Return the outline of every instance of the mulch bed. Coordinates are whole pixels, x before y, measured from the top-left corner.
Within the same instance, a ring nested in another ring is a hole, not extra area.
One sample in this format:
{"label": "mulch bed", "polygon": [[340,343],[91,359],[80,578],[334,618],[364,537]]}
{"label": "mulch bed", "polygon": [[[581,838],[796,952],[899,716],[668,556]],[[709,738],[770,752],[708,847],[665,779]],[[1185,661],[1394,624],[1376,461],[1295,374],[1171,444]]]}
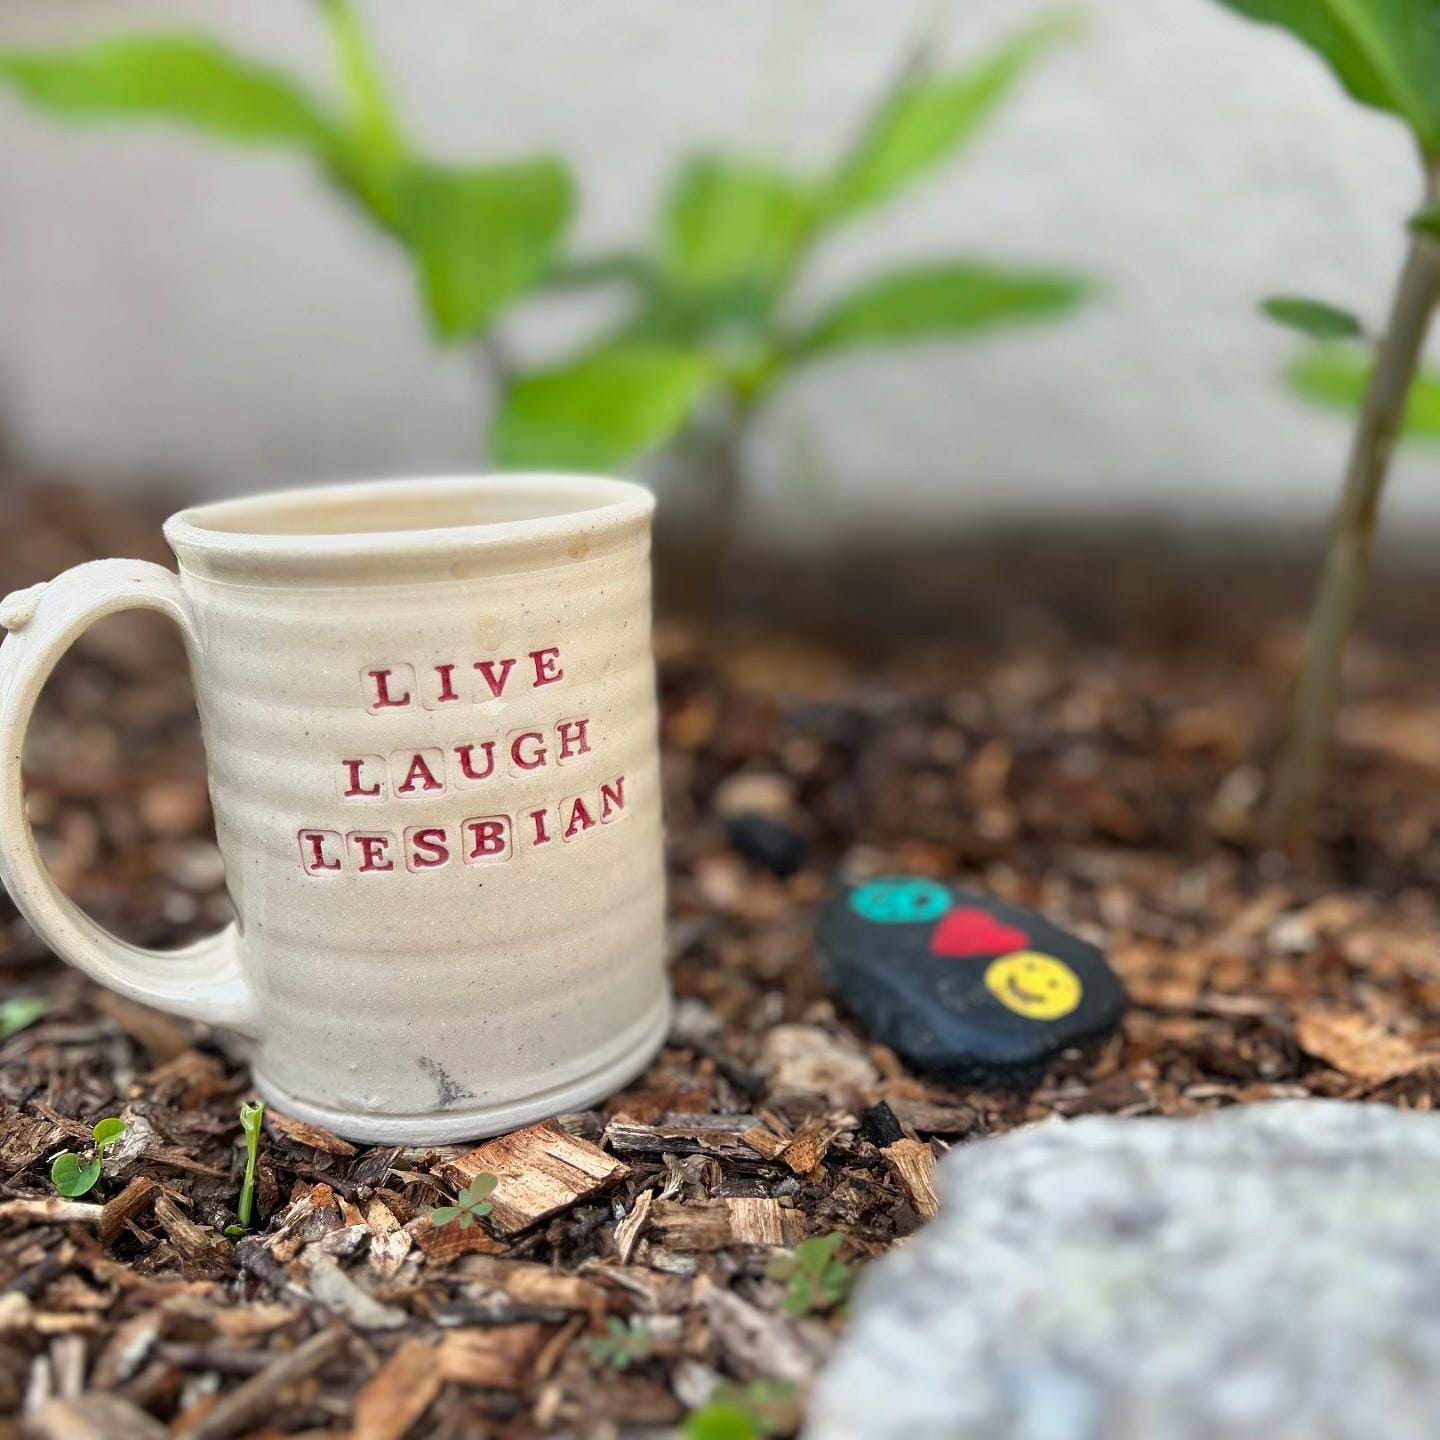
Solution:
{"label": "mulch bed", "polygon": [[[540,1167],[568,1145],[598,1146],[615,1168],[594,1190],[556,1188],[544,1214],[498,1213],[466,1231],[427,1218],[455,1193],[461,1147],[363,1149],[272,1113],[264,1124],[255,1234],[228,1239],[244,1160],[238,1108],[252,1094],[241,1051],[228,1037],[121,1002],[54,962],[0,894],[0,998],[43,994],[49,1012],[0,1045],[0,1408],[45,1437],[435,1437],[663,1434],[721,1385],[771,1380],[769,1423],[784,1434],[844,1320],[837,1313],[791,1316],[766,1262],[803,1237],[842,1232],[841,1259],[858,1269],[912,1232],[933,1209],[932,1163],[950,1147],[1055,1116],[1177,1114],[1289,1095],[1349,1096],[1429,1109],[1440,1086],[1440,785],[1440,654],[1426,626],[1440,604],[1440,581],[1401,577],[1381,588],[1361,642],[1318,854],[1300,869],[1250,842],[1296,649],[1303,574],[1271,561],[1189,562],[1155,546],[1069,537],[798,572],[755,568],[724,632],[670,620],[659,627],[677,1021],[670,1043],[639,1082],[601,1108],[501,1142],[490,1157]],[[1094,1054],[1065,1056],[1030,1094],[945,1089],[911,1073],[829,1004],[809,956],[812,914],[835,880],[899,871],[936,875],[1031,905],[1106,945],[1134,1000],[1122,1033]],[[57,671],[29,744],[30,807],[51,870],[104,924],[148,943],[175,943],[227,916],[183,658],[163,623],[131,615],[98,626]],[[0,593],[99,553],[163,556],[154,525],[55,489],[2,502]],[[128,1124],[95,1190],[67,1209],[48,1184],[49,1160],[111,1114]],[[751,839],[738,850],[726,822],[754,812],[781,819],[806,841],[796,871]],[[637,1323],[650,1353],[619,1369],[590,1344],[615,1316]]]}

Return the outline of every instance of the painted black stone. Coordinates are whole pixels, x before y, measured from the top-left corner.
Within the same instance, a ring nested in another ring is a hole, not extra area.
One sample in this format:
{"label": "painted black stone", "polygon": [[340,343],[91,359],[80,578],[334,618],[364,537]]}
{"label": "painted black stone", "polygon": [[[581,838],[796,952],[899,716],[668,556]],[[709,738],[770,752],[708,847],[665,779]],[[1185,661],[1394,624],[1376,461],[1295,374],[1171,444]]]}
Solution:
{"label": "painted black stone", "polygon": [[1101,1038],[1116,1027],[1125,1007],[1124,991],[1100,950],[1027,909],[916,877],[889,877],[846,889],[822,908],[815,936],[818,964],[836,1000],[912,1066],[957,1081],[1019,1085],[1032,1083],[1059,1051]]}

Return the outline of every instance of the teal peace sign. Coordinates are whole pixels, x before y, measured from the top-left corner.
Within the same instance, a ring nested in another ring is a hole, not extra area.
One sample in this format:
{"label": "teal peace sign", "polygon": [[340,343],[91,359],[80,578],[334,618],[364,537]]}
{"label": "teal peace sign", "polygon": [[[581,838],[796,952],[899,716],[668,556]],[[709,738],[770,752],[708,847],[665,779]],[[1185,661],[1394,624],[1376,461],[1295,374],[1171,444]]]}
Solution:
{"label": "teal peace sign", "polygon": [[870,881],[856,888],[851,894],[849,902],[852,911],[872,923],[889,924],[923,923],[934,921],[950,908],[953,900],[947,887],[933,880],[913,877],[890,877]]}

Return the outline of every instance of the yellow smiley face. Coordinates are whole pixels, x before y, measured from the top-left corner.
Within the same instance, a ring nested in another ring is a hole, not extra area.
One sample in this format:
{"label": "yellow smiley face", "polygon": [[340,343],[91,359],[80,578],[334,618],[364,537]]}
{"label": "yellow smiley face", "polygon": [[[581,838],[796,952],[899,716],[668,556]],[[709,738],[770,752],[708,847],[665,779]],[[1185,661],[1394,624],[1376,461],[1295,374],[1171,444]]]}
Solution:
{"label": "yellow smiley face", "polygon": [[1002,1005],[1023,1017],[1036,1020],[1056,1020],[1072,1012],[1080,1003],[1083,991],[1079,978],[1069,966],[1055,957],[1035,951],[1019,951],[1002,956],[991,962],[984,973],[984,984]]}

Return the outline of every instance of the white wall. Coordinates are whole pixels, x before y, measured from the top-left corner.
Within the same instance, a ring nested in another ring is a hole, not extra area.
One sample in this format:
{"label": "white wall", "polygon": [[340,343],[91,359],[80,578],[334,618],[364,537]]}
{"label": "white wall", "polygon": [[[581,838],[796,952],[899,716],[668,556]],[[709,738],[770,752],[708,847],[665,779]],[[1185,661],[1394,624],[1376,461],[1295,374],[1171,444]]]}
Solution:
{"label": "white wall", "polygon": [[[969,156],[886,215],[863,223],[819,259],[812,287],[817,296],[896,258],[961,253],[1079,268],[1104,282],[1104,300],[1078,321],[983,342],[848,359],[811,372],[783,397],[760,438],[758,465],[791,524],[863,523],[1119,507],[1179,517],[1314,520],[1328,507],[1344,454],[1344,426],[1289,399],[1274,377],[1294,343],[1255,315],[1255,299],[1276,289],[1323,294],[1379,320],[1417,182],[1416,164],[1399,125],[1349,104],[1320,64],[1285,36],[1244,24],[1209,0],[1079,0],[1092,36],[1047,63]],[[221,491],[323,476],[467,468],[486,416],[468,359],[430,350],[402,261],[292,158],[222,150],[168,130],[63,130],[0,95],[0,428],[26,460],[112,481]],[[668,165],[685,146],[746,135],[801,159],[829,153],[937,3],[915,0],[370,0],[366,10],[415,132],[437,152],[480,157],[556,148],[575,160],[584,183],[582,241],[624,242],[644,225]],[[326,52],[307,0],[5,0],[0,44],[65,42],[143,25],[198,25],[326,83]],[[1043,7],[1039,0],[953,0],[950,48],[963,54]],[[1415,454],[1402,466],[1389,516],[1440,520],[1440,455]],[[802,425],[819,435],[829,484],[819,499],[784,491],[777,461]],[[565,339],[564,318],[540,314],[511,338],[537,354]]]}

